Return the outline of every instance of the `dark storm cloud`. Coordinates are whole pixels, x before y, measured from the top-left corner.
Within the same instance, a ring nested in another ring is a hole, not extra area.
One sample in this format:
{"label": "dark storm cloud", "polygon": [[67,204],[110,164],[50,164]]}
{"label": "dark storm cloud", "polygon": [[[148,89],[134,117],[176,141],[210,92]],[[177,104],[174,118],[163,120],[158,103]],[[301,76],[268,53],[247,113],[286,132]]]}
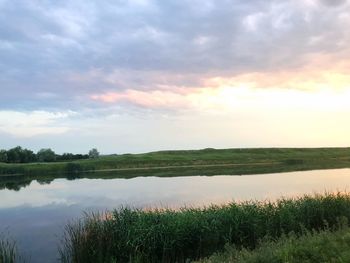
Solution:
{"label": "dark storm cloud", "polygon": [[[305,62],[305,55],[317,53],[331,54],[346,49],[349,38],[349,6],[346,1],[336,0],[332,1],[321,0],[322,4],[316,1],[268,1],[264,0],[242,1],[215,0],[151,1],[144,0],[62,1],[40,1],[0,0],[0,107],[16,109],[25,108],[70,107],[92,107],[86,99],[91,94],[108,90],[141,89],[153,89],[159,85],[176,86],[194,86],[200,84],[202,78],[209,75],[216,76],[232,75],[243,72],[271,71],[297,67]],[[342,5],[342,9],[329,8],[330,5]]]}

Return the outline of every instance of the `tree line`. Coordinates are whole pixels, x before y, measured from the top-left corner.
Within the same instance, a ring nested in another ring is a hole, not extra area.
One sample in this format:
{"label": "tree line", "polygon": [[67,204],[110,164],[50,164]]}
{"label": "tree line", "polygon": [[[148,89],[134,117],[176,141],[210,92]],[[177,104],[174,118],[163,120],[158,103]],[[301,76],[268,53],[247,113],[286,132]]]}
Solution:
{"label": "tree line", "polygon": [[68,161],[84,159],[95,158],[99,157],[99,151],[95,148],[91,149],[88,154],[76,154],[70,153],[56,154],[52,149],[48,148],[41,149],[36,153],[31,150],[20,147],[22,146],[18,146],[8,150],[0,150],[0,162],[9,163],[19,163],[42,162],[47,162]]}

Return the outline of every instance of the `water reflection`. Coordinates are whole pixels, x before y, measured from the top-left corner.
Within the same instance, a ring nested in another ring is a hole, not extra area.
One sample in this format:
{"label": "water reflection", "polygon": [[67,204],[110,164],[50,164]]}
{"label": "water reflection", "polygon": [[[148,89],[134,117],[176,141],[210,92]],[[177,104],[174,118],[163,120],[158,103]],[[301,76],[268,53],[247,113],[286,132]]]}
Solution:
{"label": "water reflection", "polygon": [[59,257],[58,252],[59,241],[61,240],[61,233],[63,232],[65,223],[72,218],[78,218],[81,213],[80,206],[69,206],[52,204],[47,206],[37,207],[23,206],[12,208],[0,209],[0,232],[6,232],[15,240],[21,254],[25,258],[25,262],[45,263],[48,262],[57,262]]}
{"label": "water reflection", "polygon": [[[236,165],[205,167],[194,167],[188,168],[184,167],[180,168],[162,169],[118,170],[120,171],[104,172],[83,173],[63,174],[59,175],[55,174],[51,175],[44,173],[45,174],[25,175],[16,176],[10,175],[0,175],[0,189],[6,189],[18,191],[22,188],[27,187],[31,182],[35,180],[41,184],[49,184],[55,179],[60,178],[64,178],[68,180],[72,180],[85,178],[90,179],[117,179],[115,178],[129,179],[139,177],[168,177],[189,176],[206,175],[204,176],[227,175],[249,175],[260,174],[277,173],[297,171],[323,169],[322,164],[317,164],[314,166],[311,164],[306,165],[300,164],[291,164],[287,165],[283,164],[258,164],[256,165]],[[342,166],[333,168],[343,168]]]}
{"label": "water reflection", "polygon": [[[133,207],[162,207],[201,206],[211,204],[221,204],[232,200],[269,199],[292,196],[315,192],[346,190],[350,187],[350,169],[338,169],[336,170],[326,170],[240,176],[197,176],[175,177],[138,177],[130,179],[89,179],[85,178],[73,180],[63,179],[53,179],[29,180],[24,179],[17,184],[23,186],[12,189],[6,183],[6,189],[0,190],[0,233],[6,229],[17,241],[21,251],[34,262],[54,262],[57,258],[57,245],[62,229],[67,221],[81,216],[82,211],[93,210],[105,210],[127,205]],[[35,257],[40,254],[40,258]]]}

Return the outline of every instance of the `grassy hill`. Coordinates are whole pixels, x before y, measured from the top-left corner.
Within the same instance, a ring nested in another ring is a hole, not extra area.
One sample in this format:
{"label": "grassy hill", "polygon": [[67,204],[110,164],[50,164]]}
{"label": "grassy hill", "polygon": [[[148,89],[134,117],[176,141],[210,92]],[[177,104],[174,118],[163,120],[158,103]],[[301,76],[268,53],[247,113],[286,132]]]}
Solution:
{"label": "grassy hill", "polygon": [[265,172],[277,170],[280,171],[337,168],[350,167],[350,148],[253,148],[251,149],[212,149],[173,151],[163,151],[138,154],[128,154],[104,156],[94,159],[90,159],[67,162],[36,163],[22,164],[12,164],[0,163],[0,174],[51,174],[74,173],[108,170],[134,170],[161,169],[165,170],[178,168],[193,169],[201,168],[210,170],[214,167],[230,167],[232,174],[236,174],[253,173],[264,168]]}

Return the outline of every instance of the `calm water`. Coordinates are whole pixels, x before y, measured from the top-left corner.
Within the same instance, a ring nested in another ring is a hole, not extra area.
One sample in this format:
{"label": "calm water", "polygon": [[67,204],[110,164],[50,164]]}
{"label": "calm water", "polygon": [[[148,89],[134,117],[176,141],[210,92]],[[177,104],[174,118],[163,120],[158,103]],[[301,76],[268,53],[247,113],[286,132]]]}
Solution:
{"label": "calm water", "polygon": [[26,262],[57,262],[57,249],[64,226],[70,220],[79,218],[83,211],[101,211],[127,205],[133,207],[163,207],[200,206],[211,204],[219,204],[234,200],[267,199],[274,199],[284,196],[295,196],[307,193],[330,191],[344,191],[350,189],[350,169],[337,169],[335,170],[324,170],[240,176],[197,176],[162,178],[154,177],[139,177],[131,179],[80,179],[74,180],[56,179],[48,184],[41,184],[34,180],[27,186],[17,191],[6,189],[0,190],[0,233],[6,233],[16,240],[20,251],[26,258]]}

